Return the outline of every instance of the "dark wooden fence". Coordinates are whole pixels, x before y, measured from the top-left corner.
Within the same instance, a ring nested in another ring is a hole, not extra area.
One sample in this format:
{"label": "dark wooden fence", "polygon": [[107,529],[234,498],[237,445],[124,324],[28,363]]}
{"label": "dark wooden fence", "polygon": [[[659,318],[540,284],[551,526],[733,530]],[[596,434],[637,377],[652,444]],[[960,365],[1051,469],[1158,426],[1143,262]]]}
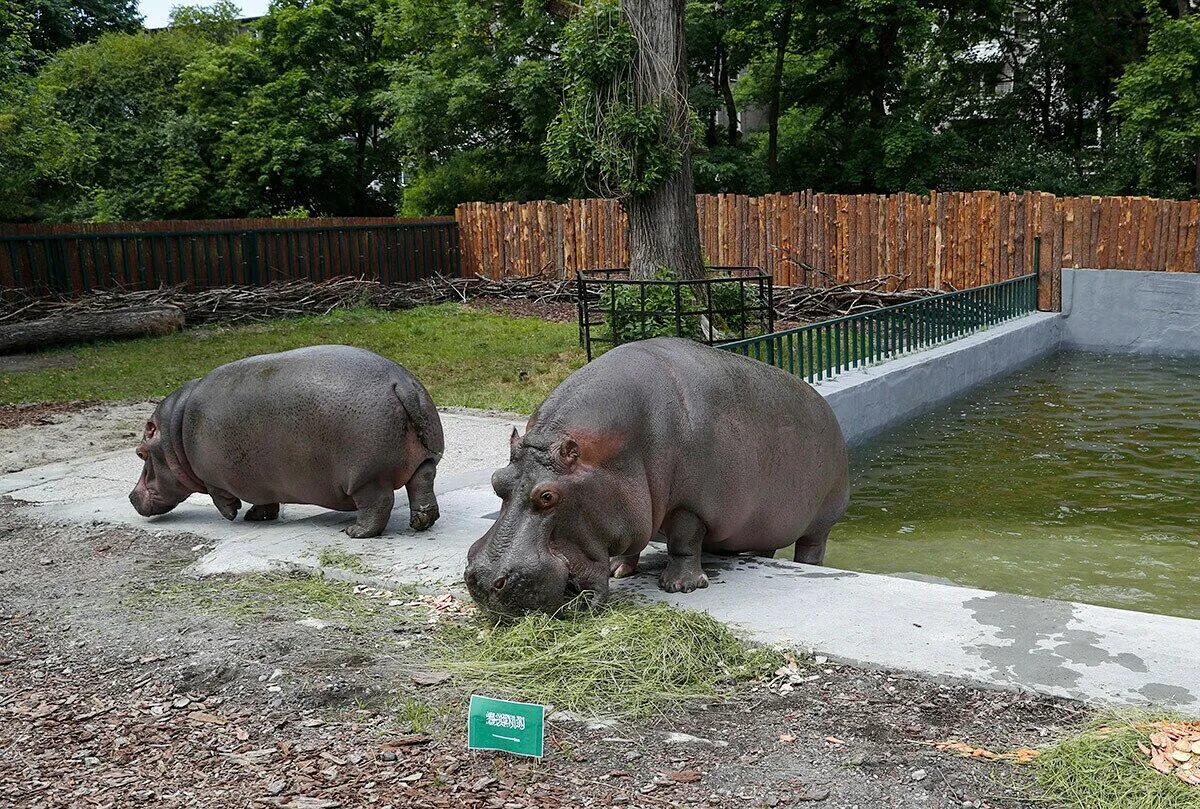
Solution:
{"label": "dark wooden fence", "polygon": [[141,289],[180,284],[201,288],[238,284],[255,285],[300,278],[321,280],[337,276],[362,276],[390,283],[415,281],[437,274],[456,276],[461,274],[457,225],[452,216],[421,219],[372,218],[199,220],[50,225],[0,225],[0,289],[23,289],[36,293],[74,295],[94,289],[118,288]]}
{"label": "dark wooden fence", "polygon": [[[1177,201],[1137,197],[1058,197],[1047,193],[949,192],[930,194],[844,195],[807,192],[756,197],[725,195],[697,197],[700,234],[706,257],[713,265],[750,265],[771,273],[777,285],[809,284],[821,286],[895,275],[894,286],[950,290],[972,288],[1033,273],[1033,238],[1040,237],[1041,309],[1058,308],[1061,267],[1200,272],[1200,200]],[[626,266],[628,258],[625,215],[615,201],[593,199],[520,203],[467,203],[456,210],[462,240],[464,273],[498,277],[546,273],[566,278],[589,268]]]}

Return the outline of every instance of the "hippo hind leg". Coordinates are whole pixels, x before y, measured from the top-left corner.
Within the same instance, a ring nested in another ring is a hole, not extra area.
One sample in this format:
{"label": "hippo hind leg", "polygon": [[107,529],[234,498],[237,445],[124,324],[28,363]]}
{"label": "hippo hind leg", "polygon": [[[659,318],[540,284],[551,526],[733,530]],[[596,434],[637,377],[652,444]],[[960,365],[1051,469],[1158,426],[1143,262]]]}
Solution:
{"label": "hippo hind leg", "polygon": [[436,463],[430,459],[423,462],[405,485],[410,507],[410,527],[419,531],[426,530],[436,522],[440,515],[434,489],[434,482],[436,474]]}
{"label": "hippo hind leg", "polygon": [[383,533],[389,521],[394,505],[394,491],[390,486],[373,483],[362,487],[350,495],[359,511],[356,522],[345,529],[345,533],[352,538],[366,538],[378,536]]}
{"label": "hippo hind leg", "polygon": [[659,579],[660,589],[669,592],[690,592],[708,586],[709,581],[701,566],[702,545],[707,532],[706,527],[696,514],[682,509],[671,514],[666,530],[668,562]]}
{"label": "hippo hind leg", "polygon": [[270,504],[260,504],[254,505],[248,510],[244,516],[244,521],[268,521],[277,519],[280,512],[280,503],[272,503]]}
{"label": "hippo hind leg", "polygon": [[795,544],[794,554],[793,558],[795,562],[813,565],[822,565],[824,560],[828,538],[832,527],[824,527],[820,530],[811,532],[799,538]]}

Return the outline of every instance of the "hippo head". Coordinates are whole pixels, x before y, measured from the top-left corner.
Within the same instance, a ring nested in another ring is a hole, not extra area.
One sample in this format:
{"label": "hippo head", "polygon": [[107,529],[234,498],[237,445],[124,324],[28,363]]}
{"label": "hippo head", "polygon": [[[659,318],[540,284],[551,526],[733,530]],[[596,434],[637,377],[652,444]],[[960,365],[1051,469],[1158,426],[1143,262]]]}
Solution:
{"label": "hippo head", "polygon": [[648,496],[638,496],[638,488],[618,463],[608,463],[620,454],[620,439],[600,440],[579,432],[543,439],[529,431],[523,440],[516,430],[512,431],[510,465],[493,473],[492,484],[502,503],[499,517],[491,529],[470,548],[465,578],[469,590],[477,603],[498,614],[515,615],[535,611],[554,613],[580,594],[593,607],[602,604],[608,597],[609,557],[622,553],[648,527]]}
{"label": "hippo head", "polygon": [[142,440],[135,452],[144,462],[142,473],[136,485],[129,495],[130,502],[140,515],[149,517],[167,513],[181,503],[195,490],[182,481],[172,465],[169,452],[159,422],[159,414],[157,410],[151,420],[146,423]]}

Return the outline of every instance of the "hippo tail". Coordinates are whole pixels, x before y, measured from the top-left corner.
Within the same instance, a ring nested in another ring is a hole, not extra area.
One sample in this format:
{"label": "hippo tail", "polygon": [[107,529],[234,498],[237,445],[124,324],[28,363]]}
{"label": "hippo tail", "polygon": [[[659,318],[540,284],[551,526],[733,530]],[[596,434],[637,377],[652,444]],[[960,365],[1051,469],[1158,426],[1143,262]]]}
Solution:
{"label": "hippo tail", "polygon": [[425,388],[411,379],[403,378],[391,382],[392,391],[405,411],[410,422],[413,426],[421,443],[439,462],[444,452],[444,439],[442,427],[435,405]]}

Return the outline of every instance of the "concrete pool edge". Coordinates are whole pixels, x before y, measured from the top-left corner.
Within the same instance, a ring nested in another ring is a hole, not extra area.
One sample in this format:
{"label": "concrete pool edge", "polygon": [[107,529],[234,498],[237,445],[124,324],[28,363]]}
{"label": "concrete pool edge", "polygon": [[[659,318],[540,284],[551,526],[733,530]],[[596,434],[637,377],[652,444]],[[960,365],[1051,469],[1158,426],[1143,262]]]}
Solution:
{"label": "concrete pool edge", "polygon": [[1061,318],[1058,313],[1036,312],[947,343],[876,365],[849,371],[830,381],[818,382],[815,386],[835,411],[847,442],[854,445],[922,414],[988,381],[1008,374],[1057,350],[1061,342]]}
{"label": "concrete pool edge", "polygon": [[1179,272],[1063,268],[1062,273],[1062,337],[1064,347],[1088,351],[1130,354],[1153,354],[1173,356],[1200,356],[1200,274]]}

